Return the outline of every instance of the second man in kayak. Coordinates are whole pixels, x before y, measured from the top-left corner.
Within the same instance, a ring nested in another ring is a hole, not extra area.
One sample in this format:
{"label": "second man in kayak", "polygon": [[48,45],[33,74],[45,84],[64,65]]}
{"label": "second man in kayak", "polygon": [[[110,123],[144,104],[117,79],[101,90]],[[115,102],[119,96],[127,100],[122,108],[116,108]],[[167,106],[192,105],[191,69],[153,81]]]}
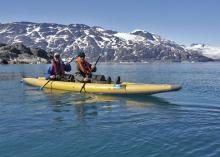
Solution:
{"label": "second man in kayak", "polygon": [[76,61],[75,59],[76,65],[76,67],[75,80],[79,82],[91,82],[92,72],[95,72],[96,70],[96,66],[94,65],[92,65],[85,60],[85,53],[81,51],[78,51],[77,54]]}
{"label": "second man in kayak", "polygon": [[97,68],[96,68],[95,64],[91,64],[85,60],[85,53],[81,51],[78,51],[77,54],[76,61],[75,59],[76,65],[76,70],[75,77],[75,81],[80,82],[85,82],[102,83],[106,83],[110,84],[112,82],[110,77],[106,78],[108,79],[106,80],[104,75],[94,75],[91,73],[96,72]]}

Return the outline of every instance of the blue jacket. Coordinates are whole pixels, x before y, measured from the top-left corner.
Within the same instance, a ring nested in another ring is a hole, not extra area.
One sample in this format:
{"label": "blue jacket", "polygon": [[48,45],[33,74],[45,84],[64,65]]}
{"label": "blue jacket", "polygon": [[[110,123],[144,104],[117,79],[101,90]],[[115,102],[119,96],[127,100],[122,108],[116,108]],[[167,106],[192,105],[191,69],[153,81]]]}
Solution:
{"label": "blue jacket", "polygon": [[[55,75],[54,71],[54,67],[52,63],[48,68],[47,72],[45,76],[45,77],[47,80],[51,78],[50,77],[51,75]],[[69,72],[71,71],[71,65],[69,64],[64,64],[64,71]]]}

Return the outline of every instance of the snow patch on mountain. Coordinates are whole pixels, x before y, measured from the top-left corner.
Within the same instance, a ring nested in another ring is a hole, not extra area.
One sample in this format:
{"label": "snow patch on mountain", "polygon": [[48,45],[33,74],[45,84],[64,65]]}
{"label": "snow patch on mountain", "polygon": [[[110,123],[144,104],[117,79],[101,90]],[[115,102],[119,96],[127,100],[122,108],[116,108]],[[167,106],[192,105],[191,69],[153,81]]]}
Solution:
{"label": "snow patch on mountain", "polygon": [[128,33],[118,33],[114,35],[126,41],[130,41],[128,40],[139,42],[140,41],[144,41],[145,39],[146,38],[136,35],[135,35]]}
{"label": "snow patch on mountain", "polygon": [[189,50],[192,50],[201,52],[204,56],[206,56],[210,58],[219,60],[220,58],[220,47],[215,47],[204,44],[191,44],[191,46],[186,48]]}
{"label": "snow patch on mountain", "polygon": [[100,27],[96,27],[97,32],[98,31],[103,32],[106,31],[104,29]]}

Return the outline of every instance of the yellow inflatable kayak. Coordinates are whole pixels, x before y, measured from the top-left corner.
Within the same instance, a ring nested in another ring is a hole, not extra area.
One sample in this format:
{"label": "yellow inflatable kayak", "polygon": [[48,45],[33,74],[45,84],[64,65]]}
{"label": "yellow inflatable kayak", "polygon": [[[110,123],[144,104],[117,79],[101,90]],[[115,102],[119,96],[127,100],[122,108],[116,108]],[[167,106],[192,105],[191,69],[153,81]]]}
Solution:
{"label": "yellow inflatable kayak", "polygon": [[82,89],[82,92],[93,93],[114,94],[153,94],[167,92],[180,90],[182,86],[177,85],[161,84],[145,84],[135,83],[123,82],[120,84],[106,84],[90,83],[86,83],[84,86],[84,83],[74,82],[54,81],[49,81],[42,77],[38,77],[40,78],[23,78],[24,83],[34,86],[38,86],[41,87],[45,85],[46,84],[45,88],[55,89],[60,90],[65,90],[69,91],[78,92]]}

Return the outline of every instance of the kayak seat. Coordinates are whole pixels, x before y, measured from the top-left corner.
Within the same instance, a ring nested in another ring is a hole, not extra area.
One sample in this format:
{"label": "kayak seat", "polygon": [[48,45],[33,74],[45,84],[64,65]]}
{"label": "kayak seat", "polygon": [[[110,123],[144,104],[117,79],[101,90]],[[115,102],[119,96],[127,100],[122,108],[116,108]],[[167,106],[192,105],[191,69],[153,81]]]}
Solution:
{"label": "kayak seat", "polygon": [[62,77],[62,81],[71,82],[75,82],[75,80],[74,75],[69,74],[65,74],[63,78]]}
{"label": "kayak seat", "polygon": [[120,79],[121,81],[120,76],[118,76],[116,82],[116,84],[120,84],[121,83]]}
{"label": "kayak seat", "polygon": [[107,84],[111,84],[112,82],[111,77],[108,77],[106,81]]}

